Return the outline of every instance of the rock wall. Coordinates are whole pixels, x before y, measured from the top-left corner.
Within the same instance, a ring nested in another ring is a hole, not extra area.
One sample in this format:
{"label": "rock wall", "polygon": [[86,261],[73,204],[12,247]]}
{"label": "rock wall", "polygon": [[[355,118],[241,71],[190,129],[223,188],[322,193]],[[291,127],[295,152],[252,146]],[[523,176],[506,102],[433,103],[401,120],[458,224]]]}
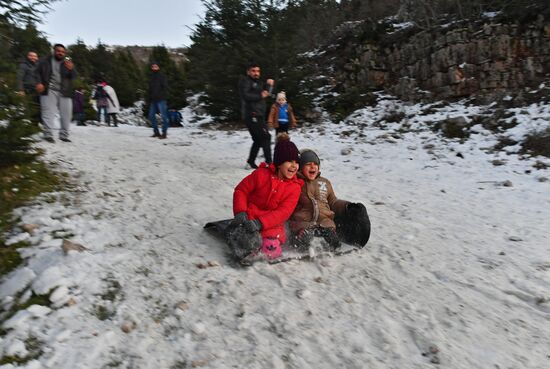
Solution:
{"label": "rock wall", "polygon": [[550,21],[541,15],[531,23],[525,25],[489,22],[459,27],[440,27],[434,30],[417,32],[407,37],[403,31],[401,37],[397,34],[386,35],[376,41],[358,41],[357,35],[339,38],[345,43],[337,48],[339,56],[332,56],[341,62],[340,68],[335,68],[334,79],[343,85],[344,90],[355,89],[365,90],[386,89],[402,98],[411,99],[429,96],[433,98],[447,98],[468,96],[477,94],[490,95],[529,86],[538,86],[541,82],[550,78]]}

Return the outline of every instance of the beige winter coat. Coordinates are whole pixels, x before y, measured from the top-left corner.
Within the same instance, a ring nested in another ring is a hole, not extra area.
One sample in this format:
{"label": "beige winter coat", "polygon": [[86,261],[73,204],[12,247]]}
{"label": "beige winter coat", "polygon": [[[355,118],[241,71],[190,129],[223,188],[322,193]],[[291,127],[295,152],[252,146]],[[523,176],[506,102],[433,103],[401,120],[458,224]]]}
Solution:
{"label": "beige winter coat", "polygon": [[118,98],[114,88],[108,85],[106,85],[105,87],[104,85],[104,90],[107,94],[109,96],[107,99],[108,103],[107,108],[107,113],[111,114],[112,113],[119,113],[120,109],[120,106]]}
{"label": "beige winter coat", "polygon": [[334,220],[335,213],[343,213],[345,207],[348,202],[343,200],[338,200],[335,195],[330,181],[319,175],[316,179],[309,181],[299,174],[299,178],[304,179],[305,183],[302,187],[301,194],[295,209],[290,219],[290,227],[293,232],[299,232],[300,230],[314,226],[320,226],[326,228],[337,229]]}

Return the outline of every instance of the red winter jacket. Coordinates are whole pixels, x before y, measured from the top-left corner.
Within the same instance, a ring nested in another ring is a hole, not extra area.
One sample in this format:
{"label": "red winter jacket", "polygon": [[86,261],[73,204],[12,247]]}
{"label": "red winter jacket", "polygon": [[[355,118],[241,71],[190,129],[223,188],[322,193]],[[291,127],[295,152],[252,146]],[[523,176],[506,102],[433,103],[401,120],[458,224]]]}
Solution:
{"label": "red winter jacket", "polygon": [[272,164],[261,163],[259,168],[254,171],[240,182],[235,189],[233,199],[233,210],[235,215],[241,212],[246,212],[250,220],[258,219],[262,224],[261,236],[278,238],[283,243],[287,240],[284,228],[284,224],[289,218],[295,208],[301,192],[301,188],[303,181],[295,176],[291,179],[279,179],[277,175],[275,166]]}

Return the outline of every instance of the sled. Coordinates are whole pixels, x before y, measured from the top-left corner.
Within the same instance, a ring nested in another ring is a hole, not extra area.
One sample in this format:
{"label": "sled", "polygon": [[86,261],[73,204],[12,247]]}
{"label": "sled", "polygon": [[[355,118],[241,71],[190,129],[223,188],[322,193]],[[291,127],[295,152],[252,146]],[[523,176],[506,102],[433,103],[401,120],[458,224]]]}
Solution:
{"label": "sled", "polygon": [[[323,258],[328,258],[352,253],[361,249],[366,245],[370,236],[370,221],[365,209],[361,226],[347,224],[344,216],[336,216],[335,221],[337,228],[337,233],[341,242],[341,246],[335,249],[331,249],[322,237],[314,237],[308,250],[296,248],[288,242],[282,245],[282,255],[275,259],[269,259],[259,252],[254,252],[243,258],[234,257],[243,266],[248,266],[260,261],[272,264],[276,264],[296,260],[313,260]],[[227,232],[233,219],[225,219],[223,220],[209,222],[204,225],[204,229],[213,236],[223,241],[227,246],[229,253],[233,253],[227,239]],[[290,230],[287,223],[286,227],[288,239],[292,239]],[[350,236],[349,232],[355,232],[355,236]]]}

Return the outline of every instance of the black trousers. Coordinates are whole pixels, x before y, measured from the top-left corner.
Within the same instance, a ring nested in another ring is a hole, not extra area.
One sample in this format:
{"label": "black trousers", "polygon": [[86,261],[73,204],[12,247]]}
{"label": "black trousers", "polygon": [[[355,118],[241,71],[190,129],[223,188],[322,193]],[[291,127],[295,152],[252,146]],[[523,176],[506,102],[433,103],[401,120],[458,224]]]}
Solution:
{"label": "black trousers", "polygon": [[117,127],[118,123],[117,113],[108,113],[106,116],[106,121],[109,126],[110,126],[111,121],[111,117],[113,119],[115,127],[116,125]]}
{"label": "black trousers", "polygon": [[262,148],[264,154],[265,160],[268,164],[272,162],[271,144],[271,136],[269,132],[268,127],[265,121],[264,117],[256,116],[250,116],[246,118],[245,123],[246,124],[253,141],[250,151],[249,157],[247,161],[250,163],[256,162],[255,161],[260,148]]}

